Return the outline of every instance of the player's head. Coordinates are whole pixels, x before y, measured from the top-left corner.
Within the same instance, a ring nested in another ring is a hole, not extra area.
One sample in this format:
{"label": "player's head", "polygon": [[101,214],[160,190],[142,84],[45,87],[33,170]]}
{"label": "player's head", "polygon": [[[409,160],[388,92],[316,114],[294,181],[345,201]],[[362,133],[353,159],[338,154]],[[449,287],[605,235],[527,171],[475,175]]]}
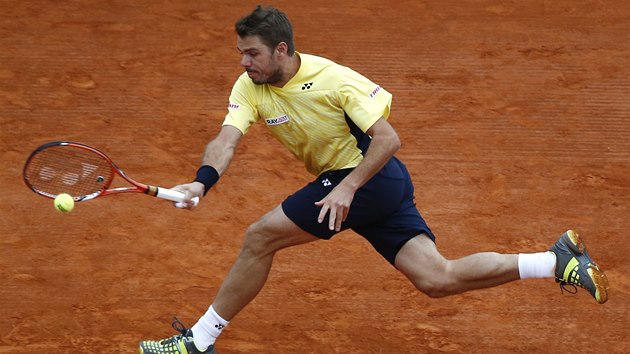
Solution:
{"label": "player's head", "polygon": [[282,66],[286,59],[293,56],[295,52],[294,46],[292,26],[286,15],[280,11],[272,7],[257,6],[253,12],[237,21],[235,28],[238,35],[237,46],[242,55],[241,63],[245,68],[253,82],[257,84],[274,84],[282,81],[283,77]]}
{"label": "player's head", "polygon": [[249,36],[259,36],[263,43],[267,45],[271,50],[275,49],[277,45],[284,42],[287,46],[287,51],[288,55],[292,56],[295,50],[292,25],[287,16],[281,11],[271,6],[265,7],[258,5],[254,11],[248,15],[243,17],[236,22],[235,28],[238,36],[243,38]]}

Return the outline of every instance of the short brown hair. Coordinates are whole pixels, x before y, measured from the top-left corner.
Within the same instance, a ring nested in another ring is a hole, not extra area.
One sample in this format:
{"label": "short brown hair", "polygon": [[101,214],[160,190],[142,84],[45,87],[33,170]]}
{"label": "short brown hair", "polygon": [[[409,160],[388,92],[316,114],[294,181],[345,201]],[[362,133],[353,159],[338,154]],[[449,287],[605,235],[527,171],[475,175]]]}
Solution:
{"label": "short brown hair", "polygon": [[295,49],[292,26],[287,16],[281,11],[271,6],[264,6],[258,5],[254,11],[248,15],[243,17],[236,22],[235,27],[237,34],[241,37],[257,35],[269,48],[274,49],[280,42],[285,42],[288,47],[288,55],[293,56]]}

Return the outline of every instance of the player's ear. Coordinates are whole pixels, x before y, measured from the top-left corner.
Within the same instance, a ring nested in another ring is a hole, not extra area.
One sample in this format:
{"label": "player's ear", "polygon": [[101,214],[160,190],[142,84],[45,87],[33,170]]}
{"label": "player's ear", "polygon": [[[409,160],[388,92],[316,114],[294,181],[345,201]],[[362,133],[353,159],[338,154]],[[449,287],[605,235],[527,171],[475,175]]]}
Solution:
{"label": "player's ear", "polygon": [[276,54],[279,55],[283,54],[286,55],[288,51],[288,45],[285,43],[287,42],[281,42],[276,45],[275,50]]}

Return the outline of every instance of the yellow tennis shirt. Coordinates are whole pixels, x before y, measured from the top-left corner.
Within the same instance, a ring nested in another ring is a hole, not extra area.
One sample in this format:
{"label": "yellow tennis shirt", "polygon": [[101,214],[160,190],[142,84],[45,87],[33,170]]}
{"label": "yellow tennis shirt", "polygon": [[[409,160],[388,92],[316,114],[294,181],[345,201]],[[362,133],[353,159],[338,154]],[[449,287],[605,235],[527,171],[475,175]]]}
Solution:
{"label": "yellow tennis shirt", "polygon": [[284,87],[280,88],[265,84],[260,85],[254,84],[247,74],[243,73],[234,84],[229,100],[228,112],[222,125],[234,126],[245,134],[253,123],[262,118],[273,135],[294,155],[304,163],[307,170],[317,176],[327,171],[356,167],[363,158],[356,139],[351,133],[348,118],[364,133],[381,117],[388,118],[390,110],[392,95],[381,87],[349,68],[317,56],[296,53],[301,58],[301,64],[297,73]]}

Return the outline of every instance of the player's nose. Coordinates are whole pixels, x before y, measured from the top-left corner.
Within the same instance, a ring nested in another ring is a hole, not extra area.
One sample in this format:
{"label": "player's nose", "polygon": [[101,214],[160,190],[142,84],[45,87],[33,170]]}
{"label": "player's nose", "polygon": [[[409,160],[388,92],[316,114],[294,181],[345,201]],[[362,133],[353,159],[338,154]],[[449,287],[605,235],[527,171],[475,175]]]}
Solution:
{"label": "player's nose", "polygon": [[245,68],[246,68],[250,67],[252,62],[250,58],[246,55],[243,55],[241,59],[240,64],[241,65]]}

